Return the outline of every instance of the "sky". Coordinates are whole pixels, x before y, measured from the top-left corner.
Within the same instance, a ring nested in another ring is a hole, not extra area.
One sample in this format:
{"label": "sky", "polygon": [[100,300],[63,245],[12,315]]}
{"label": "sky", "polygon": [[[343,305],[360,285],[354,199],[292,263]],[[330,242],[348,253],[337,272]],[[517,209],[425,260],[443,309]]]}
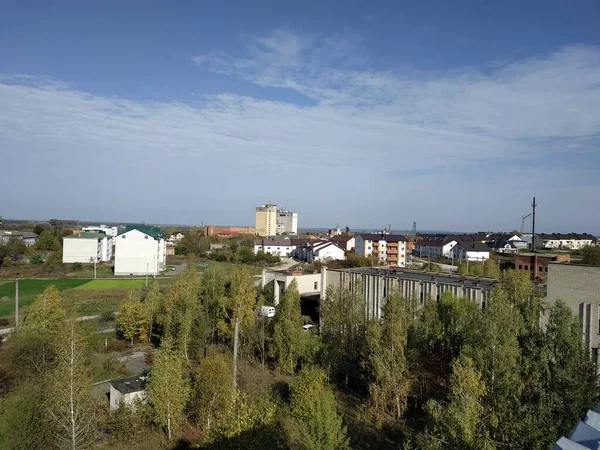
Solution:
{"label": "sky", "polygon": [[6,218],[63,219],[183,224],[254,225],[254,208],[269,201],[299,213],[299,227],[331,227],[411,229],[470,231],[518,229],[534,195],[538,203],[536,228],[542,232],[600,232],[600,4],[597,0],[559,1],[334,1],[104,1],[100,2],[4,0],[0,4],[0,190],[0,214]]}

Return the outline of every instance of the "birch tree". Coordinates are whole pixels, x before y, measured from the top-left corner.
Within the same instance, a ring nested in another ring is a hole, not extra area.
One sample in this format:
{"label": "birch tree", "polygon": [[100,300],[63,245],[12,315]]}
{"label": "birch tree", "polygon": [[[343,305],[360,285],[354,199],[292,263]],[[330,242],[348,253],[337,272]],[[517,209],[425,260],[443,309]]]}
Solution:
{"label": "birch tree", "polygon": [[131,291],[126,301],[121,304],[118,319],[119,327],[124,337],[130,341],[133,347],[135,337],[143,335],[148,326],[148,316],[144,310],[144,306],[138,296],[132,291]]}
{"label": "birch tree", "polygon": [[304,332],[300,306],[300,295],[297,288],[297,281],[293,280],[276,309],[276,313],[273,322],[273,354],[277,362],[277,366],[285,373],[289,374],[293,374],[297,365],[298,361],[304,354],[306,350],[308,334]]}
{"label": "birch tree", "polygon": [[69,448],[73,450],[87,447],[94,442],[97,436],[97,408],[91,394],[91,377],[85,341],[75,321],[71,319],[66,325],[57,350],[58,364],[49,377],[47,410],[53,426],[55,443],[59,448]]}
{"label": "birch tree", "polygon": [[169,339],[165,339],[156,353],[153,365],[148,379],[147,388],[148,399],[152,407],[152,413],[155,422],[166,430],[168,440],[172,439],[173,435],[179,428],[183,421],[183,412],[189,396],[189,384],[184,372],[181,356],[179,352],[174,351]]}

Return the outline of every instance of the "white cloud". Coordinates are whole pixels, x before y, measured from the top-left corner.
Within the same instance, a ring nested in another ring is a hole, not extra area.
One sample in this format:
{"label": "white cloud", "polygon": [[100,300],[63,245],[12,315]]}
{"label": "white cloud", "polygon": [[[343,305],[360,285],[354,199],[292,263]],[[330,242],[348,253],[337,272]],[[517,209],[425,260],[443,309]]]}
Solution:
{"label": "white cloud", "polygon": [[[557,188],[567,189],[571,173],[559,168],[542,177],[523,168],[544,163],[567,152],[582,177],[597,169],[600,126],[600,50],[592,47],[567,47],[552,54],[490,67],[468,68],[447,73],[408,73],[368,70],[360,40],[350,36],[327,37],[296,33],[282,27],[269,35],[248,39],[241,58],[217,53],[190,58],[200,67],[265,86],[290,88],[314,100],[309,106],[224,93],[207,98],[201,105],[176,102],[147,102],[85,93],[56,80],[18,77],[0,78],[0,152],[4,163],[14,168],[0,182],[4,190],[23,185],[24,172],[33,191],[22,193],[35,204],[35,211],[20,197],[5,206],[16,215],[69,216],[69,204],[77,204],[77,216],[182,222],[210,221],[251,223],[253,205],[271,199],[300,210],[304,225],[328,225],[346,221],[352,226],[378,226],[391,222],[408,228],[414,219],[429,228],[481,228],[510,227],[527,207],[530,195],[554,195]],[[559,216],[562,204],[553,204],[557,227],[570,221]],[[590,197],[584,193],[568,206],[582,202]],[[566,199],[565,190],[555,198]],[[589,218],[598,222],[600,212]],[[592,222],[579,224],[588,230]]]}

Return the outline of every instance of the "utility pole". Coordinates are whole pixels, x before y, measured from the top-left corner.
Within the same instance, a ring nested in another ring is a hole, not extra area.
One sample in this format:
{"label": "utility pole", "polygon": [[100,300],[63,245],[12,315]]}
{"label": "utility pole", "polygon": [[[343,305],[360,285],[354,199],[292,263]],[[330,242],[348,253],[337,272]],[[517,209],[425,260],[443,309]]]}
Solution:
{"label": "utility pole", "polygon": [[94,279],[98,278],[97,277],[96,265],[97,263],[97,258],[94,258]]}
{"label": "utility pole", "polygon": [[146,276],[145,285],[147,288],[148,284],[148,275],[149,267],[149,263],[147,263],[147,269]]}
{"label": "utility pole", "polygon": [[239,339],[238,341],[239,327],[239,314],[236,314],[234,332],[234,341],[233,364],[233,378],[232,383],[233,387],[234,395],[237,387],[237,361],[238,347]]}
{"label": "utility pole", "polygon": [[531,205],[532,207],[532,250],[535,254],[536,249],[535,244],[535,210],[536,206],[537,206],[535,197],[533,197],[533,200]]}
{"label": "utility pole", "polygon": [[15,330],[16,334],[18,332],[19,322],[19,282],[18,273],[17,276],[15,280]]}

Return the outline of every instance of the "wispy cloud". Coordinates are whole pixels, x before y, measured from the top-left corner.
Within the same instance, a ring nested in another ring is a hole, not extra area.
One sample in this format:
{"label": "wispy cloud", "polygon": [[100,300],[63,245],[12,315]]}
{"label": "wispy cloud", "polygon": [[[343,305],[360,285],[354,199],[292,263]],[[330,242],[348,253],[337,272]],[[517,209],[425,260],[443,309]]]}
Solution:
{"label": "wispy cloud", "polygon": [[[527,206],[529,195],[553,195],[558,187],[566,189],[572,176],[593,180],[589,173],[598,173],[600,122],[600,49],[573,45],[549,54],[492,66],[458,69],[450,73],[408,73],[398,70],[370,70],[361,39],[351,36],[317,36],[281,28],[263,36],[247,37],[238,57],[218,52],[190,58],[198,67],[263,86],[292,89],[314,100],[311,106],[248,97],[227,93],[207,97],[203,103],[149,102],[84,93],[57,80],[17,77],[0,77],[0,150],[4,162],[16,168],[0,181],[3,190],[23,183],[22,172],[48,187],[35,192],[41,204],[56,205],[58,195],[78,203],[82,215],[105,210],[112,218],[125,211],[133,219],[187,221],[212,220],[251,223],[253,205],[271,198],[301,211],[304,224],[324,225],[347,221],[351,225],[406,224],[416,220],[430,227],[509,227]],[[558,167],[551,172],[530,171],[524,167],[551,165],[554,156],[568,154],[576,163],[569,173]],[[569,202],[569,207],[587,201],[598,184]],[[19,198],[7,206],[24,215],[27,207]],[[565,205],[552,203],[558,226],[569,221],[557,216]],[[92,207],[85,206],[88,195],[104,191]],[[600,212],[593,212],[589,219],[598,222]],[[130,206],[140,196],[149,200]]]}

